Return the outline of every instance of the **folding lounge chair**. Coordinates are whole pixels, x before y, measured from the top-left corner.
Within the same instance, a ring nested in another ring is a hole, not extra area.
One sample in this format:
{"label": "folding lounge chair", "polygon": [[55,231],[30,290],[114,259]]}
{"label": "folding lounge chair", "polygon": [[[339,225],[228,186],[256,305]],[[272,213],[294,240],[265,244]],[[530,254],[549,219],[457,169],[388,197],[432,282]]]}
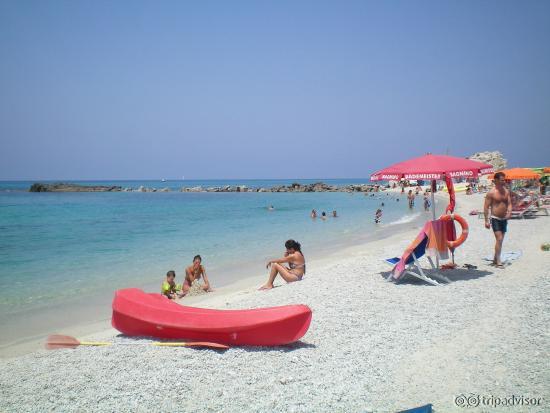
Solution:
{"label": "folding lounge chair", "polygon": [[533,200],[528,203],[520,207],[517,207],[512,210],[511,217],[512,218],[522,219],[526,217],[531,217],[537,213],[538,211],[535,200]]}
{"label": "folding lounge chair", "polygon": [[550,207],[550,205],[547,205],[544,204],[540,205],[537,212],[536,213],[540,212],[546,216],[548,216],[550,215],[549,211]]}
{"label": "folding lounge chair", "polygon": [[[396,279],[394,276],[394,272],[390,273],[387,279],[389,281],[396,280],[394,281],[399,282],[408,276],[416,277],[417,278],[432,285],[441,285],[431,277],[437,278],[439,280],[445,282],[450,282],[449,279],[436,271],[432,272],[429,277],[422,268],[419,262],[420,258],[425,255],[428,238],[425,233],[422,241],[418,244],[407,258],[405,264],[405,269],[402,275]],[[388,264],[395,268],[396,265],[400,262],[401,258],[397,257],[394,257],[383,260]],[[437,270],[430,256],[426,256],[430,264],[432,270]]]}

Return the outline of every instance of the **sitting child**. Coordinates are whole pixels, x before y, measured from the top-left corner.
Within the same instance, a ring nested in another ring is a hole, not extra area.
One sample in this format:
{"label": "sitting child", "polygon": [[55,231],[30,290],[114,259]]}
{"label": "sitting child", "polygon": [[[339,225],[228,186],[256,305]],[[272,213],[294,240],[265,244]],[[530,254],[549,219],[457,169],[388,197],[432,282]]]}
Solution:
{"label": "sitting child", "polygon": [[166,275],[166,280],[162,283],[161,290],[161,294],[164,295],[170,299],[175,299],[182,296],[182,294],[177,294],[182,290],[182,286],[175,283],[175,275],[176,277],[175,271],[169,270]]}

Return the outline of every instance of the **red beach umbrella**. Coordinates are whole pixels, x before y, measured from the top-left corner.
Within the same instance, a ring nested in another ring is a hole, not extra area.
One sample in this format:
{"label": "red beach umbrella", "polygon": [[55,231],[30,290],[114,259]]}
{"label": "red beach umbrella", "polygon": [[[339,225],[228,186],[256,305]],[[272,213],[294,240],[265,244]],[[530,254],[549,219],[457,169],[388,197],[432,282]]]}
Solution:
{"label": "red beach umbrella", "polygon": [[[487,174],[493,172],[492,165],[463,158],[444,155],[435,155],[429,154],[394,164],[371,175],[370,181],[387,180],[398,180],[402,179],[417,180],[431,180],[433,183],[436,180],[444,180],[447,178],[475,178],[483,174]],[[433,218],[435,221],[435,207],[432,190],[432,212]],[[451,202],[455,201],[451,198]]]}
{"label": "red beach umbrella", "polygon": [[[463,158],[444,155],[435,155],[428,153],[429,154],[398,163],[394,164],[371,175],[370,181],[387,180],[398,180],[402,179],[415,180],[431,180],[434,189],[436,180],[445,180],[449,189],[449,193],[451,200],[449,207],[454,210],[454,191],[452,187],[452,178],[475,178],[483,174],[487,174],[493,172],[492,165]],[[432,215],[434,221],[436,218],[434,196],[434,192],[432,189],[431,193],[432,203]],[[439,267],[439,260],[436,258],[437,267]]]}
{"label": "red beach umbrella", "polygon": [[438,155],[429,154],[394,164],[371,175],[370,179],[373,181],[382,180],[398,180],[402,179],[419,180],[442,180],[447,176],[451,178],[474,178],[480,175],[493,172],[493,168],[491,165],[463,158],[444,155]]}

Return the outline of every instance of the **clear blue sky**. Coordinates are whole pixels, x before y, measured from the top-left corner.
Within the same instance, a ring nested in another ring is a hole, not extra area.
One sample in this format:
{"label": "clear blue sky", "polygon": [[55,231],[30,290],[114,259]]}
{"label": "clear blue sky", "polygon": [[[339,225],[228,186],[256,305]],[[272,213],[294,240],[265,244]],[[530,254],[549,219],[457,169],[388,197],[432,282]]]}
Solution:
{"label": "clear blue sky", "polygon": [[322,178],[367,177],[377,169],[428,151],[466,157],[475,151],[501,149],[511,166],[550,165],[550,1],[280,1],[56,1],[1,0],[0,9],[0,179],[72,179],[211,178]]}

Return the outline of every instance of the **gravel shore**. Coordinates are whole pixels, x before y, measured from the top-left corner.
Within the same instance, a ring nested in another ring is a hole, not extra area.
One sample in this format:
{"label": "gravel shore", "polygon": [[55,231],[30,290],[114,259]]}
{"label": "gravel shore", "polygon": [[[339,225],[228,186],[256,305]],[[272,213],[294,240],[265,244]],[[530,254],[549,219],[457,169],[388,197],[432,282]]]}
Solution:
{"label": "gravel shore", "polygon": [[[0,360],[0,411],[15,412],[69,411],[208,412],[391,412],[429,403],[439,412],[484,411],[550,411],[550,252],[540,251],[540,244],[549,241],[550,217],[510,221],[503,251],[522,250],[523,256],[504,269],[495,269],[481,259],[492,252],[494,237],[476,216],[467,216],[469,210],[482,207],[482,196],[458,194],[459,211],[470,223],[470,237],[456,252],[457,270],[445,271],[452,283],[435,287],[413,282],[396,285],[385,281],[384,276],[390,268],[381,258],[400,255],[418,232],[418,228],[411,228],[405,233],[351,248],[310,265],[303,281],[264,292],[251,287],[239,292],[202,301],[199,305],[218,308],[249,308],[300,303],[309,305],[314,312],[311,327],[302,340],[289,346],[273,348],[233,348],[225,352],[145,346],[80,347],[74,350],[40,351],[16,358]],[[502,408],[483,405],[482,397],[505,398],[513,395],[540,399],[538,406],[518,405]],[[458,406],[461,395],[481,397],[477,409]],[[108,333],[115,342],[137,341]],[[477,269],[462,268],[465,263],[476,265]]]}

